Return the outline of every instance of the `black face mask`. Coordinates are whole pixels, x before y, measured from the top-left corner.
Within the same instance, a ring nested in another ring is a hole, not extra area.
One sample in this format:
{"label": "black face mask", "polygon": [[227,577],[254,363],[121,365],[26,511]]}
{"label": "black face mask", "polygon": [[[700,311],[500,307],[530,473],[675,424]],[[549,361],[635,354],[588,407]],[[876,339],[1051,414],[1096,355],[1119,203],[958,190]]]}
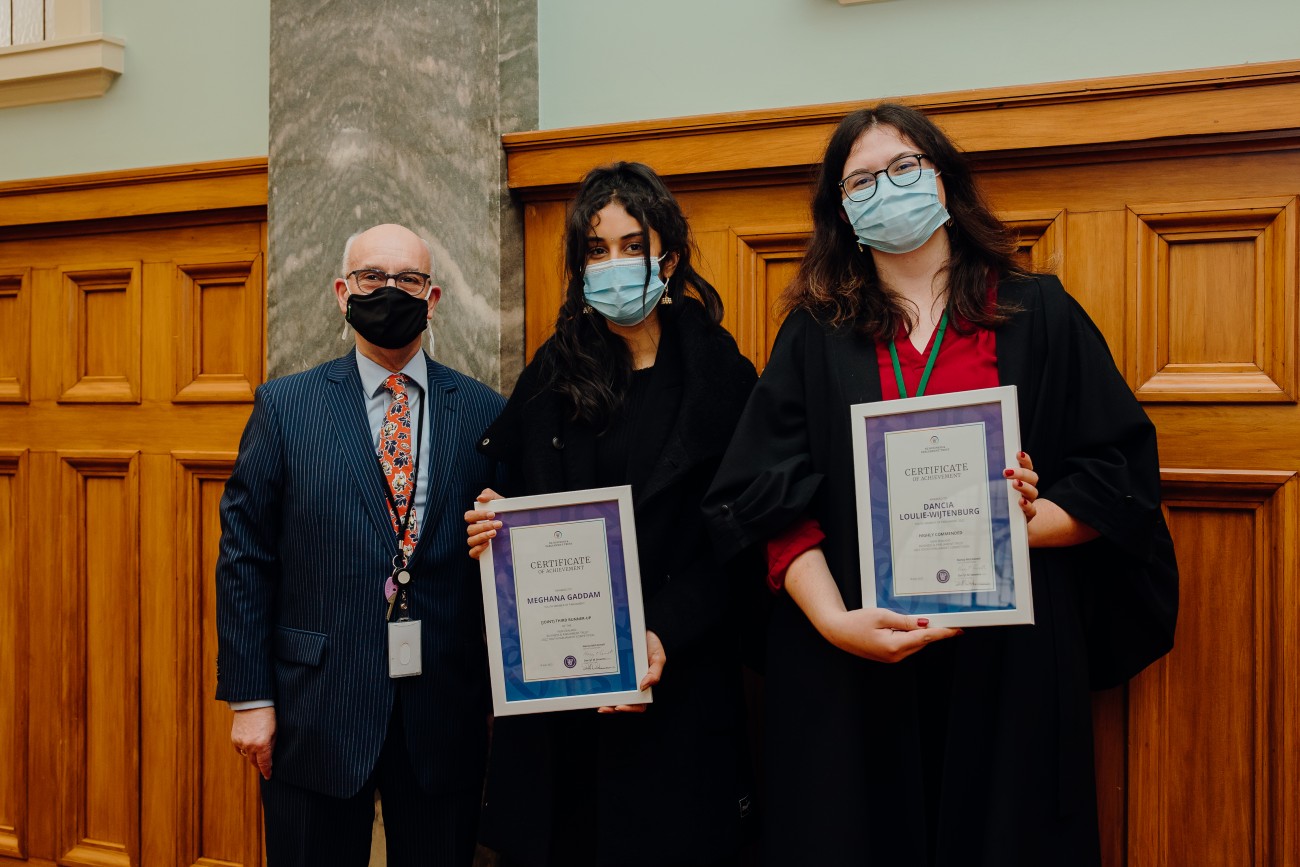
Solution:
{"label": "black face mask", "polygon": [[426,329],[428,320],[428,300],[410,294],[393,286],[384,286],[367,295],[350,294],[347,303],[346,321],[366,340],[384,349],[397,349],[407,346]]}

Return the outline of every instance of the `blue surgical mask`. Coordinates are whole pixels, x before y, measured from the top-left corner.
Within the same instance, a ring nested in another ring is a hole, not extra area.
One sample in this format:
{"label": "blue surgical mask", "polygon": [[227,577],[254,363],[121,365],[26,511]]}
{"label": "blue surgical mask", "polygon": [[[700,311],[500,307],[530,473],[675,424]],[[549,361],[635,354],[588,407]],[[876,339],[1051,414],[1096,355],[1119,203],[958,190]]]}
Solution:
{"label": "blue surgical mask", "polygon": [[661,257],[650,259],[650,278],[647,286],[645,260],[638,258],[618,258],[590,264],[583,270],[584,297],[587,303],[609,321],[622,326],[637,325],[649,316],[665,291],[666,285],[658,276]]}
{"label": "blue surgical mask", "polygon": [[909,253],[920,247],[951,217],[939,200],[935,170],[922,168],[920,179],[910,186],[899,187],[883,177],[879,180],[874,196],[863,203],[844,198],[842,205],[861,243],[886,253]]}

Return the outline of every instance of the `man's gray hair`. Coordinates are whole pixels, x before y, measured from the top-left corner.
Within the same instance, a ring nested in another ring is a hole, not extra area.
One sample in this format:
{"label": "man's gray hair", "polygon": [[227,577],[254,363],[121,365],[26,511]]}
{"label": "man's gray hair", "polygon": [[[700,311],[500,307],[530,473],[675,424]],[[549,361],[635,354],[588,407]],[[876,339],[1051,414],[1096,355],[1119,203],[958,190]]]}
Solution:
{"label": "man's gray hair", "polygon": [[[349,265],[351,249],[355,240],[368,229],[363,229],[355,232],[348,237],[345,243],[342,254],[340,276],[346,278],[350,270]],[[434,259],[430,243],[422,236],[417,233],[415,233],[420,241],[423,245],[428,253],[430,272],[433,273],[433,263]]]}

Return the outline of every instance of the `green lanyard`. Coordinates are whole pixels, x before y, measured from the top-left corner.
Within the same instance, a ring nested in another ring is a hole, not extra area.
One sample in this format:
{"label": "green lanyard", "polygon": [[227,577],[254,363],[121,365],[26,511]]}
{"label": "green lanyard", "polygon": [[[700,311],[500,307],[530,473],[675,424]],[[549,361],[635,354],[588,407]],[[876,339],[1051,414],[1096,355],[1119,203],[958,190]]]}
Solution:
{"label": "green lanyard", "polygon": [[[924,395],[926,387],[941,346],[945,332],[949,314],[945,311],[941,318],[931,351],[917,391],[916,397]],[[908,397],[896,348],[895,341],[891,339],[889,348],[900,397],[904,398]]]}

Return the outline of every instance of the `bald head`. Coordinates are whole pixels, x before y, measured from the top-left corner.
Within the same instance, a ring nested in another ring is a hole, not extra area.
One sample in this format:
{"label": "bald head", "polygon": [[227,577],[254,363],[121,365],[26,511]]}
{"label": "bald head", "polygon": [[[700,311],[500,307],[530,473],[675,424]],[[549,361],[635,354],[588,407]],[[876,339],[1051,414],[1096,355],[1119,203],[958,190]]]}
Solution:
{"label": "bald head", "polygon": [[[382,224],[353,235],[346,242],[343,253],[342,274],[346,275],[357,269],[370,268],[391,273],[408,270],[430,273],[432,268],[430,247],[426,241],[406,227],[396,224]],[[386,267],[380,264],[380,258],[392,265],[393,259],[405,262],[401,267]]]}

